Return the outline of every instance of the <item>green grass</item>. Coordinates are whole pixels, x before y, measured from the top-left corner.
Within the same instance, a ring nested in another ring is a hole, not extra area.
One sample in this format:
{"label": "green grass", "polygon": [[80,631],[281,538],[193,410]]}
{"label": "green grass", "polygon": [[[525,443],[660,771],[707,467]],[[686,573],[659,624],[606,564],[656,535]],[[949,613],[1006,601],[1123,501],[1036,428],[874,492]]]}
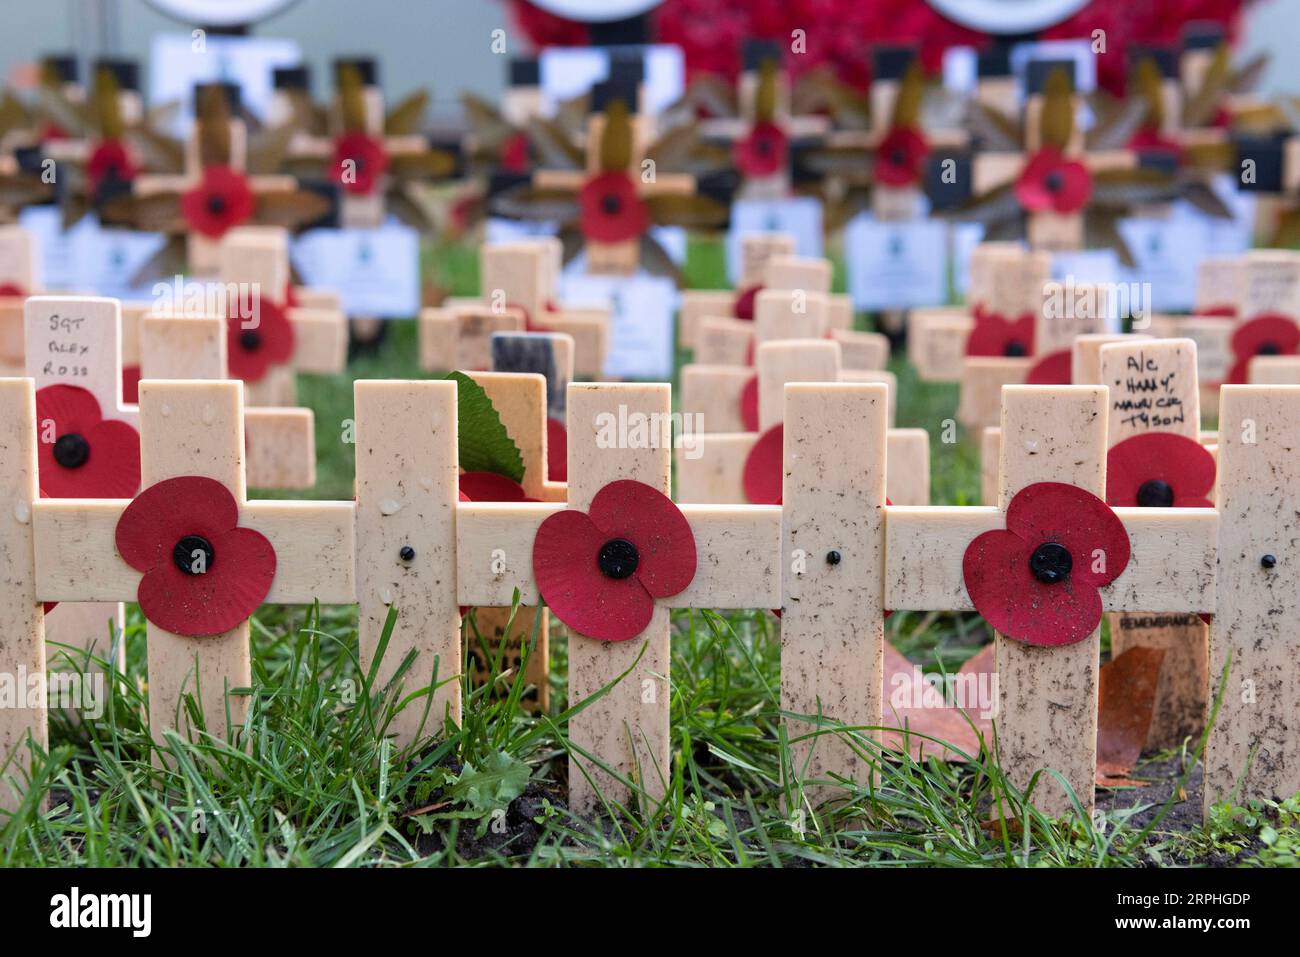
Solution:
{"label": "green grass", "polygon": [[[532,718],[517,708],[523,671],[496,676],[504,698],[465,685],[462,723],[432,722],[430,736],[405,751],[394,747],[385,730],[399,705],[388,688],[375,686],[358,664],[355,608],[263,607],[253,621],[253,675],[246,732],[238,743],[200,735],[151,742],[146,725],[144,627],[137,608],[128,614],[125,674],[109,673],[107,710],[96,720],[52,714],[49,751],[37,756],[27,803],[0,825],[0,861],[13,865],[116,866],[433,866],[461,864],[732,866],[874,865],[1117,866],[1181,863],[1295,864],[1300,853],[1300,800],[1215,811],[1206,825],[1177,820],[1181,793],[1195,781],[1197,742],[1151,759],[1152,787],[1103,804],[1096,815],[1045,821],[1003,775],[990,748],[963,764],[917,763],[903,756],[881,754],[867,730],[823,723],[815,734],[844,736],[879,772],[871,784],[837,783],[834,803],[814,809],[803,796],[805,782],[781,728],[779,623],[766,612],[674,612],[671,713],[672,755],[666,798],[657,803],[641,792],[597,821],[580,819],[565,808],[569,716],[586,703],[567,701],[565,629],[552,622],[550,713]],[[310,498],[351,497],[353,448],[342,441],[344,421],[351,417],[353,377],[418,377],[413,323],[395,323],[378,355],[356,359],[345,377],[303,377],[301,399],[316,410],[319,482]],[[955,406],[955,388],[921,385],[901,359],[894,362],[900,385],[899,423],[931,430],[934,501],[978,502],[978,454],[972,443],[941,441]],[[985,625],[973,615],[898,613],[887,622],[887,639],[927,669],[954,669],[990,639]],[[436,261],[439,282],[458,292],[473,291],[474,257],[444,249]],[[699,286],[720,273],[718,249],[696,244],[689,272]],[[51,648],[52,666],[83,672],[85,655]]]}

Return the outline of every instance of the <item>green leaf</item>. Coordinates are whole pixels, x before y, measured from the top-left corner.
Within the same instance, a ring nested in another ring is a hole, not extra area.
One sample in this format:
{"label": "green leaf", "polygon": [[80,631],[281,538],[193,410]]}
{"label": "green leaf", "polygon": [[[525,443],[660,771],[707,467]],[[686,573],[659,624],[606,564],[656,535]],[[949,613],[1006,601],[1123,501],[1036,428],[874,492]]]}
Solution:
{"label": "green leaf", "polygon": [[455,381],[458,387],[458,446],[459,464],[466,472],[485,471],[507,476],[517,482],[523,482],[524,468],[519,449],[509,435],[484,389],[469,376],[454,370],[446,378]]}
{"label": "green leaf", "polygon": [[461,773],[447,790],[449,796],[484,814],[508,807],[511,802],[523,794],[530,777],[529,767],[524,762],[501,751],[496,751],[488,756],[481,770],[467,761]]}

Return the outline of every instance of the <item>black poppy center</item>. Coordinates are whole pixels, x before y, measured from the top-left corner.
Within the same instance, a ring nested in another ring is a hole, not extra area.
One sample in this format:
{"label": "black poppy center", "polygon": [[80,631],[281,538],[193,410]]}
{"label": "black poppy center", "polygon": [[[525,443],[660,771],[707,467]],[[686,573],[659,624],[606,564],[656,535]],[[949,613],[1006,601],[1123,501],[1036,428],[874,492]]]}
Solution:
{"label": "black poppy center", "polygon": [[895,165],[904,167],[907,163],[907,154],[901,148],[897,148],[889,153],[890,161]]}
{"label": "black poppy center", "polygon": [[1054,171],[1045,176],[1044,185],[1048,191],[1054,193],[1058,192],[1064,187],[1064,181],[1060,171]]}
{"label": "black poppy center", "polygon": [[53,447],[53,455],[55,460],[60,466],[71,469],[80,468],[87,460],[90,453],[90,446],[88,442],[82,435],[75,433],[67,433],[57,438]]}
{"label": "black poppy center", "polygon": [[211,570],[215,556],[211,543],[203,537],[196,535],[185,535],[175,545],[173,551],[173,559],[178,568],[187,574],[194,575],[203,574]]}
{"label": "black poppy center", "polygon": [[620,197],[611,193],[603,196],[601,200],[601,207],[606,214],[612,216],[617,215],[621,209],[621,201]]}
{"label": "black poppy center", "polygon": [[207,208],[210,213],[215,216],[221,216],[226,211],[226,201],[225,197],[219,194],[210,194],[207,199]]}
{"label": "black poppy center", "polygon": [[258,331],[249,329],[242,331],[239,339],[241,347],[245,350],[250,351],[255,351],[262,345],[262,338]]}
{"label": "black poppy center", "polygon": [[1028,351],[1024,343],[1018,340],[1011,340],[1006,343],[1003,352],[1004,356],[1009,357],[1023,357],[1028,355]]}
{"label": "black poppy center", "polygon": [[1174,491],[1170,485],[1163,480],[1153,479],[1145,482],[1139,487],[1136,498],[1138,505],[1142,507],[1172,507],[1174,500]]}
{"label": "black poppy center", "polygon": [[1067,578],[1072,568],[1072,556],[1064,546],[1054,542],[1048,542],[1037,547],[1030,558],[1030,569],[1034,576],[1043,584],[1052,584],[1060,582]]}
{"label": "black poppy center", "polygon": [[624,539],[612,539],[601,547],[597,560],[600,571],[607,577],[618,580],[626,579],[636,571],[639,561],[639,556],[635,545]]}
{"label": "black poppy center", "polygon": [[1280,346],[1276,343],[1272,341],[1266,341],[1260,345],[1256,351],[1256,355],[1282,355]]}

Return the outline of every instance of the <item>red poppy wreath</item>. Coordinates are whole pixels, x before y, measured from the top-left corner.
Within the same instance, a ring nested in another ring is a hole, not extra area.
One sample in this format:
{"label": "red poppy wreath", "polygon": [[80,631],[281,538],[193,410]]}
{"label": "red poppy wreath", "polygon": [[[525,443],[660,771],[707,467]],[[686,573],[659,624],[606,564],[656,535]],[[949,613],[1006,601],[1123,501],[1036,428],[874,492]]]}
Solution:
{"label": "red poppy wreath", "polygon": [[268,594],[277,567],[274,546],[258,531],[238,526],[239,510],[235,498],[221,482],[201,476],[183,476],[157,483],[142,491],[123,512],[115,529],[117,551],[130,566],[143,573],[136,596],[146,620],[172,633],[188,637],[206,637],[228,632],[249,618]]}
{"label": "red poppy wreath", "polygon": [[135,494],[140,485],[140,458],[139,435],[132,426],[122,421],[104,419],[97,398],[86,389],[67,385],[51,385],[36,391],[37,430],[41,440],[38,444],[38,462],[41,490],[51,498],[126,498]]}
{"label": "red poppy wreath", "polygon": [[1087,491],[1068,484],[1048,482],[1029,485],[1016,494],[1006,511],[1006,529],[983,532],[970,543],[963,556],[963,581],[976,609],[997,632],[1016,640],[1038,646],[1058,646],[1079,642],[1094,632],[1100,623],[1102,604],[1098,589],[1115,580],[1127,566],[1131,548],[1126,528],[1106,503]]}
{"label": "red poppy wreath", "polygon": [[533,544],[532,562],[539,593],[555,615],[573,631],[591,638],[615,642],[634,638],[649,625],[657,600],[681,593],[694,578],[697,560],[695,540],[690,525],[675,504],[658,490],[637,481],[621,480],[606,485],[595,495],[587,512],[568,509],[549,515],[540,525]]}

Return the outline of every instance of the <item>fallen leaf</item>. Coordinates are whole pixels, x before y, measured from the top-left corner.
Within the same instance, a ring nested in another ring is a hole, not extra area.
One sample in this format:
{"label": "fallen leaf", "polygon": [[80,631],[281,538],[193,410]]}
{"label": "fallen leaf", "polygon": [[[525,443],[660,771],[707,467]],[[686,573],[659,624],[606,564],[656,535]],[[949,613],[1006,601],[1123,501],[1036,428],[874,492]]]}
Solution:
{"label": "fallen leaf", "polygon": [[1148,783],[1127,778],[1137,763],[1151,723],[1160,668],[1166,649],[1139,646],[1131,648],[1102,666],[1100,671],[1097,742],[1097,785],[1106,787],[1141,786]]}

